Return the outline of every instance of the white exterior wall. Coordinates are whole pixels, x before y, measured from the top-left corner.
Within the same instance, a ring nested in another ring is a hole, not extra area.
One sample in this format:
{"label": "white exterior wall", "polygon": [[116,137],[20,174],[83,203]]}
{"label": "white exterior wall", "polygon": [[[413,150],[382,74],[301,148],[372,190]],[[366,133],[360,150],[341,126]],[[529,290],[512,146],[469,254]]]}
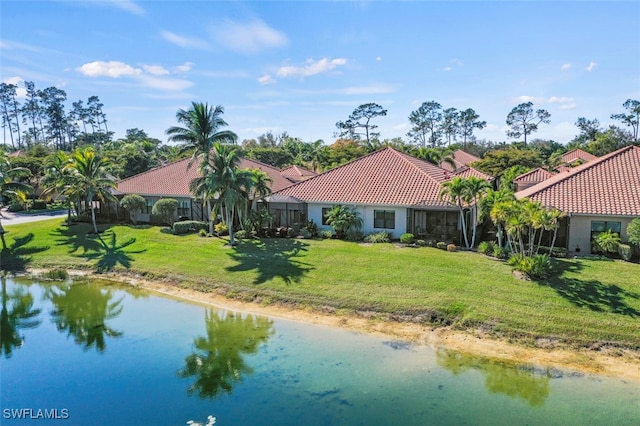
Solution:
{"label": "white exterior wall", "polygon": [[[387,231],[391,233],[393,238],[399,239],[402,234],[407,232],[406,215],[407,217],[407,209],[403,207],[393,206],[374,206],[350,205],[344,204],[350,208],[354,208],[358,213],[359,217],[363,219],[363,224],[362,231],[365,235],[382,231]],[[386,229],[374,228],[374,210],[395,211],[395,229]],[[333,230],[332,226],[322,225],[322,208],[331,208],[335,204],[308,203],[308,219],[314,221],[318,226],[320,230]]]}
{"label": "white exterior wall", "polygon": [[[181,197],[171,197],[149,196],[143,196],[145,201],[150,200],[155,204],[159,200],[165,198],[172,198],[178,201],[191,201],[193,209],[193,203],[196,203],[191,198]],[[136,215],[136,219],[138,222],[149,223],[151,215],[151,210],[149,210],[149,213],[139,213]],[[177,212],[174,216],[174,220],[178,219],[179,216]]]}
{"label": "white exterior wall", "polygon": [[568,250],[575,253],[576,247],[580,247],[579,255],[586,255],[591,254],[591,221],[621,222],[621,240],[626,242],[627,238],[626,228],[633,219],[633,217],[613,216],[582,216],[572,215],[570,219],[568,243]]}

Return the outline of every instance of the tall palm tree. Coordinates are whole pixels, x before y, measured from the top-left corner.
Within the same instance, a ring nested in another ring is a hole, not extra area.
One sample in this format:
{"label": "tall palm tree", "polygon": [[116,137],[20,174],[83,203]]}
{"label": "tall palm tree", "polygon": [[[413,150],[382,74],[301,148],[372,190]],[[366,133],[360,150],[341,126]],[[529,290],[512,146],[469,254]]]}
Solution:
{"label": "tall palm tree", "polygon": [[187,110],[180,109],[176,114],[176,120],[184,127],[173,126],[166,130],[166,134],[170,137],[167,140],[182,143],[183,145],[182,151],[193,151],[189,167],[198,159],[201,159],[201,164],[208,162],[211,149],[215,143],[236,143],[237,139],[237,135],[233,132],[228,130],[222,131],[219,129],[228,125],[222,118],[224,111],[223,106],[209,106],[208,103],[200,103],[192,102],[191,108]]}
{"label": "tall palm tree", "polygon": [[235,244],[233,225],[237,210],[247,202],[249,190],[252,186],[251,171],[239,169],[240,158],[237,153],[236,147],[215,143],[212,147],[208,162],[202,164],[201,169],[202,177],[194,179],[189,186],[193,193],[197,193],[213,204],[212,211],[221,213],[223,221],[228,225],[231,246]]}
{"label": "tall palm tree", "polygon": [[[516,199],[512,191],[502,189],[498,191],[489,190],[484,198],[480,201],[480,220],[484,220],[485,218],[489,218],[496,224],[498,244],[499,248],[503,248],[503,240],[504,232],[503,226],[504,220],[494,220],[492,213],[495,206],[502,202],[508,202]],[[500,211],[496,216],[500,216]]]}
{"label": "tall palm tree", "polygon": [[472,207],[472,234],[471,247],[475,246],[476,233],[477,229],[479,213],[478,209],[480,202],[491,188],[491,184],[487,181],[481,178],[472,176],[465,180],[465,188],[467,203]]}
{"label": "tall palm tree", "polygon": [[115,178],[107,173],[107,168],[109,164],[108,160],[97,155],[93,148],[77,149],[72,156],[72,162],[65,166],[65,169],[70,170],[74,184],[81,188],[91,211],[91,216],[94,233],[98,233],[97,223],[96,222],[94,201],[96,198],[102,201],[109,200],[115,200],[115,198],[109,190],[116,187]]}
{"label": "tall palm tree", "polygon": [[446,199],[451,203],[458,207],[462,226],[462,231],[466,247],[470,248],[467,232],[467,227],[465,213],[465,209],[469,207],[467,193],[468,195],[467,187],[465,179],[457,176],[448,181],[444,182],[440,193],[440,199]]}
{"label": "tall palm tree", "polygon": [[57,151],[57,153],[47,161],[45,168],[45,174],[41,180],[41,184],[44,189],[43,196],[50,197],[56,194],[64,196],[66,200],[68,213],[67,219],[69,226],[71,223],[71,212],[74,199],[77,199],[82,193],[82,188],[74,177],[72,170],[69,166],[72,162],[72,158],[63,151]]}
{"label": "tall palm tree", "polygon": [[[28,169],[20,167],[12,167],[8,157],[3,151],[0,151],[0,197],[5,196],[15,196],[19,193],[27,193],[31,192],[31,187],[24,183],[17,181],[21,178],[30,176],[30,172]],[[7,248],[4,236],[5,232],[0,219],[0,237],[2,244],[2,248],[5,249]],[[2,217],[0,212],[0,218]]]}

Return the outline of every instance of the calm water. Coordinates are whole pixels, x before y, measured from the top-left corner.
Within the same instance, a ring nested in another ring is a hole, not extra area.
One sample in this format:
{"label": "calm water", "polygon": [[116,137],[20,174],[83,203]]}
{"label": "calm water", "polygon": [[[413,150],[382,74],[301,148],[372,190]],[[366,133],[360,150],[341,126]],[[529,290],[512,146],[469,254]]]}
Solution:
{"label": "calm water", "polygon": [[[208,414],[217,417],[217,425],[303,424],[484,425],[640,425],[640,387],[638,383],[523,365],[512,365],[336,329],[225,311],[165,298],[129,288],[101,283],[35,283],[2,278],[2,352],[0,360],[1,424],[185,425],[188,420],[206,422]],[[63,420],[16,420],[16,415],[68,417]]]}

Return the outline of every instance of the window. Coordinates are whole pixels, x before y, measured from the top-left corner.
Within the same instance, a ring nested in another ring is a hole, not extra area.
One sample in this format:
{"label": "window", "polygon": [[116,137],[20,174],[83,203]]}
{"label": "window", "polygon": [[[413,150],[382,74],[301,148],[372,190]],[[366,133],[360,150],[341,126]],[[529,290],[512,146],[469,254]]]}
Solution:
{"label": "window", "polygon": [[146,209],[145,213],[150,214],[152,213],[152,209],[154,204],[153,200],[149,199],[147,199],[146,202]]}
{"label": "window", "polygon": [[621,229],[621,222],[601,221],[591,221],[591,232],[592,234],[596,233],[603,232],[610,230],[620,235]]}
{"label": "window", "polygon": [[374,210],[374,228],[389,229],[395,229],[395,211]]}
{"label": "window", "polygon": [[190,200],[180,200],[182,201],[178,201],[178,206],[177,213],[179,217],[190,217],[191,215],[191,204]]}
{"label": "window", "polygon": [[328,225],[326,215],[327,217],[327,215],[331,209],[332,208],[325,207],[323,208],[322,209],[322,225]]}

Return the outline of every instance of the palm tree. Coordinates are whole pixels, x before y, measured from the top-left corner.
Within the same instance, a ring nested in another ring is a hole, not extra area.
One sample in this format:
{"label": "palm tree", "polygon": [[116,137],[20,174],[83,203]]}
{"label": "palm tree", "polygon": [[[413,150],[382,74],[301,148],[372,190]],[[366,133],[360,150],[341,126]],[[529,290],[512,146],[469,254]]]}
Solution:
{"label": "palm tree", "polygon": [[453,156],[453,152],[448,149],[444,149],[425,147],[420,147],[414,152],[414,156],[437,166],[444,162],[450,166],[455,172],[456,166]]}
{"label": "palm tree", "polygon": [[208,161],[202,164],[201,169],[202,176],[193,180],[190,184],[190,190],[198,196],[202,196],[207,202],[213,202],[212,212],[221,212],[223,221],[228,225],[231,246],[235,244],[233,229],[234,218],[239,207],[245,205],[249,191],[252,186],[252,173],[247,170],[239,170],[240,159],[237,153],[236,147],[215,143],[212,148]]}
{"label": "palm tree", "polygon": [[362,227],[363,221],[358,215],[356,211],[343,205],[334,205],[326,215],[326,223],[334,228],[339,239],[345,239],[347,232],[351,229],[359,229]]}
{"label": "palm tree", "polygon": [[479,214],[478,209],[479,204],[482,199],[491,188],[491,186],[489,182],[481,178],[472,176],[465,180],[467,202],[472,208],[472,234],[471,247],[475,246],[476,235],[478,218]]}
{"label": "palm tree", "polygon": [[[489,190],[484,198],[480,202],[480,220],[484,220],[485,218],[489,218],[496,224],[498,244],[499,248],[503,248],[503,226],[504,220],[494,220],[492,213],[495,206],[502,202],[507,202],[515,200],[513,192],[506,190],[501,190],[497,191],[493,190]],[[497,215],[498,216],[502,215],[499,211]]]}
{"label": "palm tree", "polygon": [[94,233],[98,233],[97,223],[96,222],[94,200],[97,198],[102,201],[116,199],[109,190],[116,187],[115,178],[107,173],[108,160],[97,155],[92,148],[87,148],[83,150],[79,148],[72,156],[72,162],[64,168],[71,171],[71,177],[74,186],[76,185],[81,188],[87,202],[90,207],[92,222]]}
{"label": "palm tree", "polygon": [[41,309],[33,309],[34,297],[29,292],[25,292],[23,286],[16,287],[11,294],[7,294],[6,276],[0,276],[1,288],[0,334],[0,355],[4,355],[5,358],[10,358],[14,348],[20,347],[24,341],[24,337],[19,335],[19,330],[24,329],[29,329],[37,327],[41,321],[35,318],[40,314]]}
{"label": "palm tree", "polygon": [[237,135],[231,131],[219,131],[220,128],[228,125],[221,117],[224,112],[223,106],[212,107],[207,104],[192,102],[192,107],[188,110],[180,109],[176,114],[177,121],[185,127],[173,126],[166,130],[166,134],[170,136],[167,140],[182,143],[183,145],[182,152],[189,151],[193,151],[189,166],[191,166],[196,159],[201,158],[203,163],[208,162],[211,149],[215,143],[236,143],[237,139]]}
{"label": "palm tree", "polygon": [[[31,192],[31,188],[29,185],[22,183],[16,180],[24,177],[28,177],[31,173],[28,169],[20,167],[12,167],[7,155],[2,151],[0,151],[0,197],[5,196],[15,196],[19,193],[27,193]],[[7,248],[4,236],[5,232],[0,221],[0,238],[2,242],[2,248],[5,249]],[[0,219],[2,216],[0,212]]]}
{"label": "palm tree", "polygon": [[440,193],[440,199],[446,199],[450,202],[458,207],[461,220],[463,234],[466,248],[470,248],[467,232],[467,227],[465,215],[465,210],[468,206],[467,187],[465,179],[457,176],[448,181],[444,182]]}
{"label": "palm tree", "polygon": [[68,213],[67,219],[69,226],[71,223],[71,213],[73,200],[80,196],[82,192],[81,187],[73,177],[72,169],[68,166],[72,163],[72,159],[63,151],[58,151],[55,155],[49,159],[46,165],[45,174],[41,180],[41,184],[44,188],[43,195],[49,197],[55,194],[64,195],[66,200]]}

